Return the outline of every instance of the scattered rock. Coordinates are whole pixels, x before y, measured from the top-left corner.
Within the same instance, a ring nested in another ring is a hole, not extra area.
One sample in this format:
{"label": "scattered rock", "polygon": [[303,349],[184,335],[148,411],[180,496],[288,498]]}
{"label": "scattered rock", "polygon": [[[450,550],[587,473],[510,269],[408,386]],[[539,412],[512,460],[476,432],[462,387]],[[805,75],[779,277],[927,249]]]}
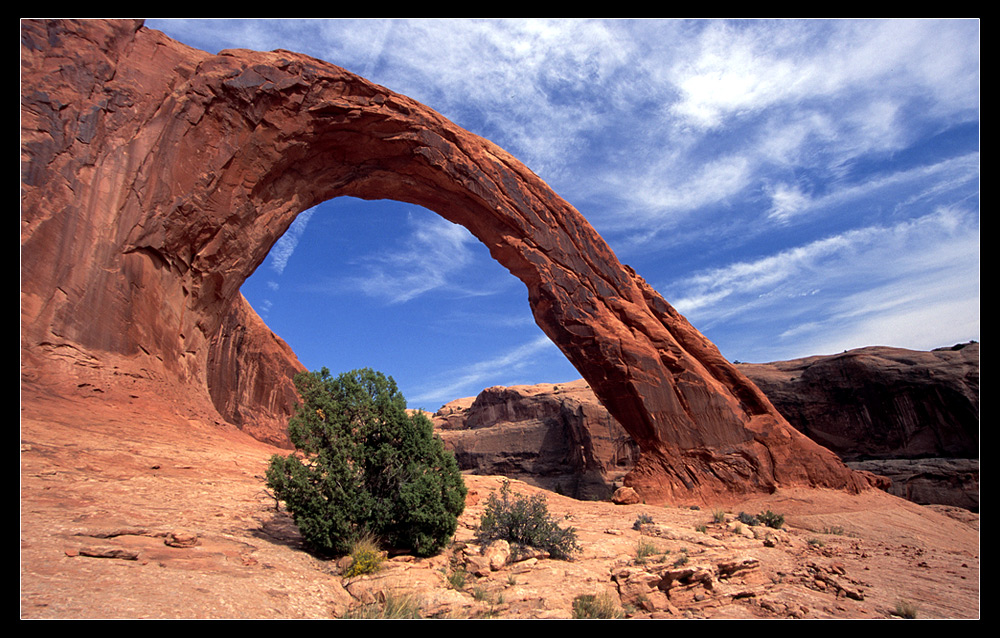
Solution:
{"label": "scattered rock", "polygon": [[487,559],[489,566],[492,571],[497,571],[503,568],[509,561],[511,557],[511,548],[509,543],[505,540],[498,540],[491,543],[483,549],[483,556]]}
{"label": "scattered rock", "polygon": [[177,530],[167,533],[163,542],[170,547],[181,548],[187,548],[196,546],[200,544],[197,534],[184,530]]}
{"label": "scattered rock", "polygon": [[611,500],[614,504],[625,505],[637,504],[641,502],[641,498],[632,487],[619,487],[614,493]]}
{"label": "scattered rock", "polygon": [[138,560],[139,552],[116,547],[86,547],[78,549],[78,555],[95,558],[105,558],[127,560]]}

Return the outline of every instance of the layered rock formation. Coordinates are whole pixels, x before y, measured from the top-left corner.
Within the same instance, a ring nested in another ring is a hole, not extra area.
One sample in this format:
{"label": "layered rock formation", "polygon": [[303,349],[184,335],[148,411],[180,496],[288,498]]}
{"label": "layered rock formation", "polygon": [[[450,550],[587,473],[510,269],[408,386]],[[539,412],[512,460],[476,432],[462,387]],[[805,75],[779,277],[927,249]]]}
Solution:
{"label": "layered rock formation", "polygon": [[287,425],[299,397],[292,381],[294,375],[305,370],[288,345],[267,327],[241,294],[231,307],[211,344],[208,359],[208,387],[213,403],[224,418],[257,439],[282,447],[292,447],[287,434]]}
{"label": "layered rock formation", "polygon": [[[327,63],[290,52],[224,51],[217,56],[185,47],[135,21],[23,21],[22,26],[22,348],[34,362],[53,349],[71,349],[99,370],[108,360],[136,362],[162,382],[165,394],[192,405],[212,405],[247,422],[252,413],[268,413],[266,404],[231,405],[230,398],[257,403],[263,395],[242,389],[280,384],[290,366],[255,370],[253,382],[236,378],[251,367],[226,365],[227,374],[212,372],[210,351],[226,352],[241,286],[300,212],[332,197],[389,198],[421,205],[470,230],[508,270],[525,284],[536,322],[575,365],[604,404],[642,449],[642,458],[627,480],[650,501],[692,502],[772,491],[779,486],[819,486],[856,491],[868,488],[864,476],[847,469],[835,455],[796,432],[744,375],[633,271],[622,264],[582,216],[521,163],[497,146],[461,129],[424,106]],[[236,352],[246,362],[258,352]]]}
{"label": "layered rock formation", "polygon": [[799,430],[847,460],[941,457],[979,458],[979,343],[973,343],[926,352],[886,347],[870,347],[851,350],[838,355],[820,356],[763,364],[742,364],[738,366],[767,396],[783,415]]}
{"label": "layered rock formation", "polygon": [[639,448],[620,425],[599,402],[584,380],[569,383],[487,388],[474,399],[460,399],[445,405],[434,415],[433,420],[447,447],[454,452],[461,468],[482,474],[497,474],[517,478],[575,498],[588,500],[607,499],[638,460]]}

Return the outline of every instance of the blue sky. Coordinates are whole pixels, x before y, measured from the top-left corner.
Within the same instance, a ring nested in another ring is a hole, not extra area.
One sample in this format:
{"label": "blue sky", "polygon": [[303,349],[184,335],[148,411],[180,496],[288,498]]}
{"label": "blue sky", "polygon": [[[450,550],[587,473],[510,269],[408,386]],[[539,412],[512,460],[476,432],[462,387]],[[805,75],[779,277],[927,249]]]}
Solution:
{"label": "blue sky", "polygon": [[[198,49],[289,49],[324,59],[430,106],[461,126],[495,142],[523,161],[588,218],[624,263],[630,264],[732,360],[767,362],[879,344],[923,350],[980,338],[980,283],[979,179],[980,25],[978,20],[827,21],[535,20],[372,20],[148,20],[146,25]],[[580,376],[532,322],[525,288],[462,228],[412,205],[339,198],[301,215],[242,289],[253,306],[310,369],[374,367],[395,377],[411,406],[431,409],[489,386],[568,381]]]}

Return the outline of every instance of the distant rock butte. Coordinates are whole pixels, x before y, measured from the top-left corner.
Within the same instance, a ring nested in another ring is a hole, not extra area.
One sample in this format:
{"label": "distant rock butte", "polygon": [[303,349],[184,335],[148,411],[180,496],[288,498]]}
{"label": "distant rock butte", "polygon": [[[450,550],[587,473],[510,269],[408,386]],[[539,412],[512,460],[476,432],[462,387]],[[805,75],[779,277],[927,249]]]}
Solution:
{"label": "distant rock butte", "polygon": [[[978,511],[979,344],[968,344],[926,352],[884,347],[866,347],[839,354],[772,363],[738,365],[748,377],[758,382],[791,424],[847,460],[884,459],[850,464],[854,468],[892,479],[891,492],[914,502],[945,504]],[[487,388],[477,397],[459,399],[445,405],[432,417],[446,444],[454,450],[462,468],[476,473],[509,475],[578,498],[607,497],[635,462],[637,450],[624,428],[606,412],[584,380],[569,383]]]}
{"label": "distant rock butte", "polygon": [[[818,486],[855,492],[869,487],[865,475],[851,471],[832,453],[794,430],[755,386],[637,274],[619,261],[587,221],[520,162],[492,143],[464,131],[427,107],[325,62],[291,52],[232,50],[213,55],[187,47],[133,21],[22,21],[22,75],[22,371],[27,380],[55,374],[137,374],[156,381],[164,406],[199,413],[212,406],[250,430],[278,420],[288,411],[279,398],[253,388],[287,387],[287,374],[298,362],[260,368],[249,363],[260,355],[248,345],[234,350],[231,319],[241,303],[239,289],[300,212],[336,196],[398,200],[421,205],[467,228],[489,248],[491,255],[525,284],[536,322],[566,355],[643,451],[627,482],[649,502],[720,500],[792,486]],[[240,325],[260,322],[247,311]]]}
{"label": "distant rock butte", "polygon": [[883,347],[858,348],[839,354],[763,364],[741,364],[736,366],[755,383],[794,426],[814,440],[836,452],[846,460],[940,457],[979,458],[979,343],[972,343],[928,351]]}
{"label": "distant rock butte", "polygon": [[593,500],[610,498],[614,488],[634,466],[639,457],[639,448],[620,425],[599,402],[585,381],[579,380],[569,383],[487,388],[475,398],[459,399],[443,406],[432,418],[447,447],[454,452],[461,468],[480,474],[515,477],[574,498]]}

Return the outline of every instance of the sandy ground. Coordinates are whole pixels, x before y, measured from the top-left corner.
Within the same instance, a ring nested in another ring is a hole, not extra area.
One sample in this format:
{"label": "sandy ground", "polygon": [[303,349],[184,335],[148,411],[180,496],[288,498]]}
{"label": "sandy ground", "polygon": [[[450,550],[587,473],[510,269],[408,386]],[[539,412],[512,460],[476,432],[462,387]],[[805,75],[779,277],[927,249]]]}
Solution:
{"label": "sandy ground", "polygon": [[[710,506],[701,510],[574,501],[548,492],[550,512],[578,530],[582,553],[575,561],[529,560],[477,578],[472,576],[460,591],[449,585],[447,575],[463,557],[462,547],[470,542],[486,495],[500,484],[499,477],[467,477],[470,494],[453,550],[424,562],[396,556],[380,574],[349,583],[339,577],[337,563],[320,559],[303,550],[295,526],[264,489],[263,473],[273,449],[241,434],[180,414],[152,416],[149,405],[111,407],[98,396],[61,398],[23,392],[21,410],[21,490],[20,613],[22,618],[332,618],[392,591],[407,592],[422,601],[422,615],[452,618],[570,618],[573,598],[584,593],[608,592],[632,618],[890,618],[903,600],[915,607],[919,618],[977,618],[979,614],[979,515],[918,506],[877,491],[860,497],[824,490],[784,491],[727,509],[728,525],[714,523]],[[634,560],[639,539],[658,543],[664,561],[683,555],[708,571],[741,559],[754,566],[738,576],[671,589],[658,606],[624,592],[626,574],[644,574]],[[757,512],[767,509],[785,514],[786,526],[770,535],[736,534],[731,523],[738,511]],[[643,537],[632,526],[640,514],[651,516],[657,525]],[[517,483],[519,492],[536,490]]]}

